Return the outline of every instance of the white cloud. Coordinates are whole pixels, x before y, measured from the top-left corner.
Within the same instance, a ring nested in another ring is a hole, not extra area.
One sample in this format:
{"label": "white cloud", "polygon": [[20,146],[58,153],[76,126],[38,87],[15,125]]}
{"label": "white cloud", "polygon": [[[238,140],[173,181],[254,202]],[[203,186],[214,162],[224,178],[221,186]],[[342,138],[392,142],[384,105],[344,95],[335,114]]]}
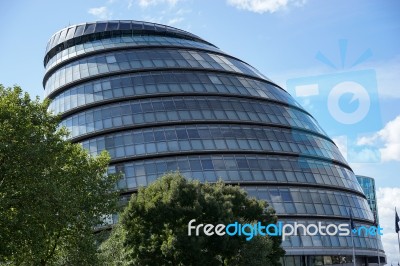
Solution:
{"label": "white cloud", "polygon": [[349,147],[347,153],[347,160],[352,163],[376,163],[380,161],[381,159],[381,155],[378,149],[366,147]]}
{"label": "white cloud", "polygon": [[292,4],[296,6],[300,6],[304,5],[306,1],[304,0],[227,0],[227,3],[239,9],[241,9],[261,14],[266,12],[273,13],[281,9],[285,9],[290,4]]}
{"label": "white cloud", "polygon": [[127,8],[130,9],[133,5],[133,0],[129,0],[128,3],[128,4]]}
{"label": "white cloud", "polygon": [[172,26],[177,24],[183,21],[185,19],[182,17],[175,17],[177,18],[170,19],[167,24]]}
{"label": "white cloud", "polygon": [[139,6],[144,7],[153,6],[159,4],[165,4],[165,3],[172,6],[175,6],[179,0],[139,0]]}
{"label": "white cloud", "polygon": [[378,134],[375,134],[371,136],[364,136],[357,139],[357,145],[372,145],[376,142],[378,138]]}
{"label": "white cloud", "polygon": [[[375,163],[380,162],[381,157],[378,149],[374,148],[361,146],[361,147],[358,146],[350,140],[349,140],[348,136],[343,135],[341,136],[336,136],[332,138],[341,153],[346,160],[351,163]],[[357,171],[354,172],[358,173]]]}
{"label": "white cloud", "polygon": [[397,99],[400,98],[400,89],[398,84],[400,83],[400,56],[399,54],[390,59],[387,59],[383,61],[373,61],[363,64],[363,68],[370,68],[376,71],[377,84],[378,88],[379,97],[388,98],[393,98]]}
{"label": "white cloud", "polygon": [[390,121],[379,131],[371,135],[359,137],[356,141],[347,139],[347,136],[335,136],[333,139],[343,156],[351,163],[370,163],[394,161],[400,161],[400,114],[394,120]]}
{"label": "white cloud", "polygon": [[163,24],[167,24],[164,21],[164,17],[162,16],[151,16],[145,15],[143,16],[142,16],[140,20],[141,20],[154,23]]}
{"label": "white cloud", "polygon": [[[186,17],[193,11],[190,9],[179,8],[173,7],[169,7],[171,8],[165,9],[160,11],[155,14],[149,15],[143,14],[141,18],[142,20],[171,26],[175,26],[179,25],[179,28],[184,29],[184,28],[188,29],[191,25],[186,23],[188,22],[187,21]],[[183,25],[183,24],[188,24],[187,25]]]}
{"label": "white cloud", "polygon": [[379,188],[377,191],[377,201],[378,205],[379,221],[380,225],[383,229],[383,233],[382,240],[385,252],[387,256],[388,266],[392,261],[395,262],[400,261],[398,246],[397,236],[395,232],[395,217],[394,208],[397,207],[399,214],[400,202],[400,188],[398,187],[396,188]]}
{"label": "white cloud", "polygon": [[88,13],[93,15],[100,19],[104,20],[109,19],[110,19],[112,15],[112,11],[111,13],[106,6],[101,6],[103,7],[91,8],[88,11]]}
{"label": "white cloud", "polygon": [[337,146],[339,150],[345,159],[347,160],[347,155],[348,147],[347,136],[339,136],[332,138],[335,143]]}
{"label": "white cloud", "polygon": [[363,145],[375,147],[379,148],[380,153],[382,161],[400,161],[400,114],[394,120],[390,121],[385,125],[383,129],[372,135],[366,137],[362,137],[357,140],[357,145],[361,146]]}
{"label": "white cloud", "polygon": [[192,12],[192,11],[191,9],[187,9],[181,8],[177,10],[175,14],[179,16],[181,16]]}

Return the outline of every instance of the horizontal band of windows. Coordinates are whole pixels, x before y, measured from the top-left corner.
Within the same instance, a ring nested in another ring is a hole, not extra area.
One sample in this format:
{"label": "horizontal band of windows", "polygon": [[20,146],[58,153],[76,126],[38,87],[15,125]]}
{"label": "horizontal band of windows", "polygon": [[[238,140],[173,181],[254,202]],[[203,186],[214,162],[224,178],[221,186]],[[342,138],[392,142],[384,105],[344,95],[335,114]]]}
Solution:
{"label": "horizontal band of windows", "polygon": [[[293,175],[296,176],[300,173],[291,169],[287,172],[284,172],[283,175],[286,175],[287,181],[280,182],[278,177],[277,179],[278,181],[269,182],[261,181],[248,181],[244,180],[239,182],[228,181],[224,181],[225,184],[234,185],[238,185],[244,188],[248,191],[252,189],[263,189],[263,187],[267,187],[268,189],[275,188],[290,188],[294,190],[303,188],[312,189],[322,189],[331,191],[346,192],[355,195],[364,199],[366,199],[365,195],[361,191],[354,188],[345,187],[340,185],[339,186],[332,183],[318,183],[317,179],[310,181],[307,177],[307,183],[302,179],[297,179],[293,180]],[[316,175],[312,175],[312,179],[316,177]],[[328,177],[322,177],[325,181]],[[324,176],[321,173],[320,176]],[[333,178],[339,178],[338,176]]]}
{"label": "horizontal band of windows", "polygon": [[214,121],[216,120],[204,120],[200,121],[180,121],[179,123],[173,122],[156,123],[152,123],[141,125],[135,125],[119,127],[115,127],[101,131],[101,133],[98,132],[81,135],[68,139],[72,142],[82,142],[93,138],[112,133],[123,132],[121,131],[140,129],[155,128],[167,126],[197,125],[232,125],[255,126],[265,126],[273,128],[284,129],[292,130],[305,133],[322,138],[336,145],[331,139],[326,136],[316,132],[299,127],[295,127],[285,126],[278,124],[267,123],[249,122],[222,120]]}
{"label": "horizontal band of windows", "polygon": [[70,137],[73,138],[90,133],[100,132],[107,129],[119,128],[131,125],[152,124],[162,122],[174,122],[178,124],[184,121],[202,121],[206,120],[227,121],[259,122],[294,127],[298,127],[314,131],[324,135],[324,131],[320,127],[318,123],[310,116],[298,110],[277,104],[251,100],[225,97],[191,97],[181,96],[183,97],[153,98],[130,101],[93,108],[71,116],[64,119],[59,125],[64,126],[71,132]]}
{"label": "horizontal band of windows", "polygon": [[118,190],[124,190],[147,185],[165,173],[178,171],[189,179],[194,178],[202,182],[215,182],[220,179],[227,183],[233,184],[254,185],[263,185],[274,186],[282,183],[288,186],[324,186],[335,187],[339,190],[345,190],[352,191],[365,198],[361,188],[355,179],[353,173],[349,170],[340,166],[330,163],[323,162],[313,159],[305,158],[268,155],[270,156],[250,154],[245,155],[241,154],[208,154],[204,155],[196,155],[163,157],[152,159],[129,161],[122,163],[115,163],[108,167],[109,174],[118,172],[123,174],[123,178],[118,183]]}
{"label": "horizontal band of windows", "polygon": [[316,189],[310,188],[298,188],[288,187],[272,188],[264,186],[256,187],[250,187],[244,186],[243,188],[245,189],[250,197],[253,197],[267,201],[274,209],[279,217],[280,214],[287,215],[291,215],[295,216],[300,215],[315,215],[349,217],[349,208],[351,208],[354,217],[371,221],[373,221],[373,216],[369,206],[365,198],[353,193],[341,192],[320,188]]}
{"label": "horizontal band of windows", "polygon": [[229,96],[239,95],[246,97],[253,97],[260,99],[268,99],[291,106],[296,107],[305,112],[297,102],[285,91],[269,83],[234,75],[196,72],[175,72],[166,71],[155,73],[138,73],[121,76],[109,77],[85,83],[78,86],[67,89],[54,97],[49,107],[49,110],[59,113],[67,112],[72,109],[85,105],[124,99],[129,98],[159,97],[164,94],[207,94],[205,95],[215,94]]}
{"label": "horizontal band of windows", "polygon": [[66,60],[61,62],[50,69],[46,70],[43,80],[47,80],[51,75],[59,69],[67,65],[86,58],[86,57],[90,57],[107,53],[116,52],[125,52],[138,50],[139,51],[145,51],[153,49],[172,49],[176,50],[181,49],[185,49],[185,51],[204,52],[211,52],[214,54],[226,57],[240,62],[252,68],[252,67],[242,60],[218,50],[212,50],[210,49],[185,46],[170,45],[166,46],[154,45],[152,46],[143,46],[121,47],[111,48],[107,49],[94,51],[83,54]]}
{"label": "horizontal band of windows", "polygon": [[[263,148],[273,146],[268,142],[253,142],[245,140],[225,140],[217,141],[207,139],[209,140],[173,141],[161,141],[156,143],[134,144],[126,146],[115,147],[111,147],[107,149],[111,156],[112,161],[120,158],[148,156],[183,152],[181,153],[191,152],[196,153],[199,151],[218,151],[227,153],[232,151],[250,152],[250,153],[257,152],[271,153],[276,152],[287,152],[295,154],[299,156],[314,156],[328,160],[334,160],[344,164],[345,161],[340,160],[329,157],[326,155],[322,155],[310,152],[306,153],[296,152],[291,150],[273,149],[268,150]],[[99,139],[95,139],[90,147],[92,156],[97,154],[102,150],[99,149],[100,143],[97,148],[95,145],[96,141],[104,143],[104,140]],[[275,145],[280,145],[281,142],[276,142]]]}
{"label": "horizontal band of windows", "polygon": [[[197,111],[176,111],[178,112],[169,111],[164,114],[159,112],[147,114],[139,114],[120,116],[122,117],[107,118],[95,121],[88,121],[87,123],[79,124],[75,122],[75,116],[71,117],[63,121],[60,126],[65,126],[70,133],[69,139],[74,142],[80,140],[88,139],[94,136],[98,136],[114,132],[122,131],[130,129],[148,128],[152,126],[173,125],[178,125],[194,123],[203,124],[209,123],[212,124],[235,124],[258,125],[260,124],[280,128],[286,128],[303,130],[305,131],[310,130],[315,135],[319,135],[323,134],[310,128],[299,120],[295,119],[292,124],[287,123],[283,124],[267,122],[252,121],[246,120],[238,120],[243,123],[237,123],[237,119],[227,120],[227,116],[239,116],[233,113],[233,115],[228,111],[224,118],[220,119],[211,114],[203,115],[203,112]],[[210,120],[210,115],[215,120]],[[250,116],[256,116],[256,114],[250,114]]]}
{"label": "horizontal band of windows", "polygon": [[82,85],[88,82],[100,80],[100,79],[114,77],[123,75],[134,74],[143,74],[172,71],[170,72],[203,73],[210,73],[221,74],[234,75],[240,77],[247,78],[259,81],[268,83],[279,88],[283,91],[287,93],[287,92],[271,81],[256,77],[251,75],[239,73],[238,72],[222,70],[213,69],[193,68],[183,68],[170,67],[166,68],[140,69],[131,70],[133,69],[121,71],[95,75],[83,78],[79,80],[69,83],[49,92],[45,88],[45,98],[49,98],[51,99],[55,97],[61,93],[69,89],[77,86]]}
{"label": "horizontal band of windows", "polygon": [[262,101],[281,105],[285,107],[289,107],[305,113],[306,114],[311,116],[311,114],[299,107],[277,100],[262,97],[258,96],[250,96],[236,95],[220,93],[184,93],[170,93],[150,94],[134,96],[130,96],[118,98],[113,98],[105,100],[102,100],[72,108],[65,112],[61,113],[59,111],[52,109],[54,105],[49,107],[49,111],[57,115],[60,115],[61,119],[65,119],[73,115],[81,113],[83,111],[94,108],[116,103],[123,103],[127,101],[147,99],[157,98],[174,97],[196,96],[207,97],[226,97],[233,98],[254,100],[263,102]]}
{"label": "horizontal band of windows", "polygon": [[189,68],[196,68],[221,70],[230,71],[257,77],[265,80],[269,80],[257,70],[251,66],[240,61],[214,53],[182,49],[153,49],[151,50],[122,51],[116,52],[106,53],[85,58],[75,61],[60,68],[50,75],[45,76],[43,80],[46,95],[64,86],[83,79],[101,74],[109,74],[121,71],[163,68],[178,68],[182,69]]}
{"label": "horizontal band of windows", "polygon": [[341,165],[339,166],[350,168],[349,166],[339,161],[325,158],[320,156],[306,155],[302,155],[297,153],[287,152],[273,152],[267,151],[269,152],[261,151],[263,152],[255,151],[247,151],[243,152],[243,150],[226,150],[222,151],[218,150],[209,150],[207,151],[193,151],[167,152],[160,154],[153,154],[133,156],[127,156],[122,158],[118,158],[112,159],[110,163],[118,163],[139,160],[150,159],[164,157],[172,156],[191,155],[195,155],[216,154],[214,155],[223,154],[241,154],[256,155],[261,154],[286,156],[290,156],[298,158],[304,157],[319,160],[325,162],[331,162],[332,164]]}
{"label": "horizontal band of windows", "polygon": [[[338,263],[340,265],[347,265],[344,263],[348,263],[352,265],[352,248],[328,247],[315,247],[306,249],[301,247],[285,247],[286,255],[283,257],[282,264],[290,266],[297,265],[301,265],[301,261],[305,259],[317,262],[319,265],[323,265],[323,260],[328,261],[333,263],[329,265],[338,265],[334,263]],[[373,263],[377,261],[377,249],[371,248],[358,248],[355,250],[356,260],[361,261],[366,259],[368,262]],[[383,249],[379,250],[381,258],[381,264],[386,261],[386,257],[385,253]]]}
{"label": "horizontal band of windows", "polygon": [[[267,201],[269,208],[273,208],[279,218],[298,218],[299,220],[305,217],[315,218],[319,217],[327,219],[328,216],[331,219],[341,219],[349,221],[349,208],[352,208],[354,219],[358,221],[373,223],[373,217],[365,198],[361,197],[357,194],[334,190],[327,190],[324,188],[317,188],[289,187],[287,186],[278,188],[274,186],[270,187],[265,185],[257,187],[260,191],[259,194],[249,191],[249,187],[238,184],[247,191],[248,196]],[[297,194],[299,198],[296,202],[292,197]],[[315,199],[324,200],[327,202],[316,202]],[[131,194],[135,189],[129,191]]]}
{"label": "horizontal band of windows", "polygon": [[[332,185],[322,184],[302,183],[289,181],[285,182],[275,181],[266,181],[256,180],[258,181],[238,180],[234,181],[223,179],[220,176],[217,180],[221,180],[227,185],[238,186],[250,188],[254,186],[262,187],[264,186],[270,188],[277,188],[281,187],[297,189],[302,188],[327,189],[332,191],[347,192],[356,195],[365,199],[365,195],[363,195],[360,191],[343,187],[334,186]],[[135,186],[133,187],[123,184],[119,184],[118,187],[119,195],[131,195],[132,193],[136,193],[139,187]],[[211,181],[205,180],[210,184],[216,183],[216,181]],[[300,215],[296,215],[296,217],[305,218]],[[291,214],[287,217],[293,216],[295,214]],[[284,214],[279,216],[286,217]],[[185,176],[189,176],[188,172]],[[292,171],[288,173],[293,174]],[[348,216],[347,218],[342,218],[348,220]],[[242,171],[236,171],[239,173]],[[122,183],[125,181],[119,181]],[[370,222],[372,223],[372,221],[366,220]]]}
{"label": "horizontal band of windows", "polygon": [[88,149],[92,155],[96,155],[105,149],[110,153],[111,159],[122,157],[168,152],[207,150],[233,150],[275,152],[292,152],[300,155],[307,155],[320,156],[328,159],[332,159],[346,163],[336,146],[332,143],[324,139],[302,132],[279,128],[230,125],[187,125],[185,126],[174,126],[145,129],[129,130],[101,136],[81,142],[84,148]]}
{"label": "horizontal band of windows", "polygon": [[[297,221],[298,224],[301,220],[307,220],[310,224],[309,220],[312,219],[318,219],[318,221],[320,221],[322,225],[326,224],[337,223],[349,222],[349,220],[350,220],[348,215],[340,216],[330,215],[302,214],[277,214],[279,221],[293,219],[293,223]],[[373,220],[360,218],[357,217],[353,217],[354,224],[361,224],[359,226],[363,225],[366,226],[372,226],[374,225]]]}
{"label": "horizontal band of windows", "polygon": [[[236,183],[247,192],[249,197],[253,197],[259,199],[264,200],[276,211],[276,215],[281,219],[289,218],[301,220],[306,219],[321,218],[322,221],[331,220],[345,220],[349,221],[349,209],[352,209],[354,220],[373,224],[373,216],[364,197],[362,197],[352,192],[348,193],[343,191],[331,190],[323,187],[315,188],[293,187],[287,184],[281,187],[271,186],[265,184],[258,186],[247,186],[240,183]],[[123,195],[128,195],[137,191],[137,188],[133,187],[129,191],[125,191]],[[228,185],[229,183],[224,181]]]}
{"label": "horizontal band of windows", "polygon": [[183,30],[160,24],[141,21],[127,20],[115,20],[111,21],[101,21],[93,23],[87,23],[77,24],[63,29],[54,34],[53,35],[48,42],[46,48],[46,54],[55,47],[61,44],[69,45],[75,41],[90,41],[101,38],[110,38],[116,36],[128,36],[138,34],[145,34],[143,33],[158,35],[183,37],[184,36],[203,42],[207,43],[206,41],[191,33]]}
{"label": "horizontal band of windows", "polygon": [[139,35],[162,36],[170,36],[170,37],[186,39],[195,41],[205,43],[209,45],[214,46],[214,45],[194,35],[188,33],[182,34],[175,29],[175,32],[155,32],[151,30],[115,30],[107,32],[102,32],[92,33],[82,36],[75,37],[62,42],[52,46],[50,50],[46,49],[46,54],[43,63],[46,67],[47,62],[57,53],[66,49],[72,46],[82,44],[96,40],[103,39],[107,39],[113,37],[119,37]]}
{"label": "horizontal band of windows", "polygon": [[150,45],[152,46],[144,45],[136,45],[138,46],[120,47],[110,48],[102,50],[97,50],[78,55],[74,57],[66,59],[63,61],[55,65],[51,68],[46,70],[43,80],[47,80],[52,74],[62,67],[77,61],[84,59],[88,57],[105,54],[109,54],[113,52],[121,52],[136,51],[134,50],[141,51],[145,51],[153,49],[174,49],[172,50],[184,49],[187,51],[210,52],[242,62],[244,64],[249,65],[242,60],[230,55],[225,53],[220,50],[216,49],[211,49],[196,47],[189,46],[169,45]]}
{"label": "horizontal band of windows", "polygon": [[216,47],[204,43],[191,40],[165,36],[137,35],[132,36],[122,36],[96,40],[72,46],[64,50],[60,51],[49,60],[45,66],[46,72],[55,66],[60,66],[66,62],[80,57],[89,55],[98,51],[107,51],[112,49],[136,47],[160,46],[165,47],[169,46],[174,47],[183,47],[202,48],[209,51],[224,53]]}

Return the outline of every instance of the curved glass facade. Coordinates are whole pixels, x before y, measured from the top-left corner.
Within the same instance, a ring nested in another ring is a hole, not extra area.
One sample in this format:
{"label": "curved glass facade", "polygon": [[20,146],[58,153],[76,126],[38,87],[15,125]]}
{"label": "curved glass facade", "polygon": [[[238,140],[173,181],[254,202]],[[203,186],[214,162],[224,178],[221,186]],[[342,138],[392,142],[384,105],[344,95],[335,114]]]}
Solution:
{"label": "curved glass facade", "polygon": [[94,53],[95,51],[99,51],[109,49],[111,50],[117,48],[127,48],[141,46],[165,46],[188,47],[208,50],[211,51],[222,52],[217,48],[207,44],[190,40],[171,37],[157,36],[128,35],[126,36],[121,36],[104,39],[99,39],[88,42],[86,42],[72,46],[55,55],[47,62],[46,71],[61,63],[79,56],[83,54]]}
{"label": "curved glass facade", "polygon": [[[178,170],[188,178],[197,179],[203,182],[208,181],[210,182],[217,181],[220,177],[228,183],[237,184],[238,181],[269,184],[292,184],[300,186],[337,188],[336,187],[348,188],[354,191],[359,191],[358,183],[354,181],[350,170],[342,166],[319,160],[310,158],[297,158],[292,156],[251,154],[235,153],[237,154],[194,155],[164,156],[159,158],[145,159],[139,159],[134,161],[120,160],[108,168],[110,172],[122,172],[124,177],[119,182],[119,189],[126,190],[134,190],[140,186],[145,186],[153,180],[164,173]],[[91,150],[89,142],[83,142],[84,147]]]}
{"label": "curved glass facade", "polygon": [[154,124],[177,123],[183,123],[208,121],[214,123],[224,121],[232,123],[242,122],[243,123],[258,123],[268,125],[274,125],[284,127],[295,127],[311,131],[314,133],[323,134],[322,130],[313,118],[301,111],[274,103],[262,101],[246,99],[238,99],[226,96],[222,102],[221,97],[209,96],[202,96],[183,96],[150,98],[126,101],[98,106],[84,110],[66,117],[62,124],[68,128],[71,132],[71,137],[75,137],[95,132],[101,132],[111,128]]}
{"label": "curved glass facade", "polygon": [[172,48],[154,48],[146,47],[141,49],[135,49],[124,51],[117,51],[88,56],[83,58],[79,58],[65,65],[54,68],[48,71],[45,75],[43,83],[45,88],[45,95],[48,96],[70,84],[74,84],[79,80],[90,80],[97,77],[109,76],[118,73],[138,71],[164,69],[172,68],[173,69],[185,69],[190,68],[202,70],[208,70],[232,72],[245,75],[261,78],[266,78],[252,67],[236,59],[220,54],[196,50],[188,51],[188,47],[184,49],[180,48],[170,49]]}
{"label": "curved glass facade", "polygon": [[[49,109],[63,118],[61,124],[71,132],[70,141],[81,143],[92,155],[107,149],[111,156],[110,173],[119,172],[123,175],[116,186],[126,195],[135,192],[138,187],[147,185],[166,172],[178,170],[189,179],[212,182],[222,178],[224,182],[242,186],[250,196],[266,200],[275,209],[280,220],[289,223],[348,223],[350,207],[357,225],[373,226],[374,219],[366,198],[354,174],[336,146],[311,115],[307,112],[285,91],[248,64],[219,50],[216,46],[190,33],[163,25],[134,21],[108,21],[75,25],[57,32],[49,41],[44,61],[46,72],[43,82],[46,96],[52,100]],[[290,236],[282,244],[288,254],[283,261],[287,265],[317,265],[321,261],[326,262],[345,261],[351,256],[351,237],[318,234],[313,236]],[[373,236],[356,236],[354,240],[357,258],[364,259],[375,256],[378,248],[381,257],[385,257],[380,240]]]}
{"label": "curved glass facade", "polygon": [[157,95],[161,96],[173,94],[182,95],[194,94],[221,95],[226,94],[239,97],[258,97],[268,99],[297,107],[300,107],[289,94],[280,89],[277,90],[273,84],[263,82],[249,78],[241,77],[224,73],[196,72],[162,71],[157,72],[130,74],[101,78],[89,82],[85,82],[78,85],[68,88],[54,97],[50,105],[50,110],[59,113],[64,113],[78,107],[89,104],[96,104],[100,102],[105,102],[119,98],[134,98],[147,97]]}
{"label": "curved glass facade", "polygon": [[96,154],[105,149],[109,151],[111,158],[146,155],[152,156],[166,153],[179,152],[201,152],[209,150],[224,151],[243,151],[265,153],[265,151],[276,152],[283,152],[324,157],[328,162],[332,159],[345,163],[343,158],[335,149],[334,144],[323,138],[302,132],[297,132],[282,128],[236,125],[188,125],[186,126],[160,126],[155,128],[147,129],[126,130],[111,134],[103,135],[83,142],[84,147],[88,147],[91,153]]}

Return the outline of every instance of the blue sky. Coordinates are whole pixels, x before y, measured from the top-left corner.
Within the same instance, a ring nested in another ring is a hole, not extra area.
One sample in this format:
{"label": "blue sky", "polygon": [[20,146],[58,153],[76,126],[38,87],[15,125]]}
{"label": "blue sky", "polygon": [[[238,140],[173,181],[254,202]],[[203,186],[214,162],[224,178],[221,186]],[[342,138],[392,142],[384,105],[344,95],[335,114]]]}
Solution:
{"label": "blue sky", "polygon": [[[213,43],[225,51],[248,62],[291,93],[308,110],[315,116],[327,133],[331,136],[348,159],[355,172],[376,178],[378,190],[380,214],[383,227],[393,228],[393,207],[400,206],[400,87],[400,1],[364,1],[270,0],[134,0],[68,1],[39,0],[35,1],[0,1],[0,34],[2,38],[0,45],[0,82],[6,86],[17,84],[34,96],[39,95],[42,99],[43,56],[47,41],[53,33],[64,27],[77,23],[108,19],[130,19],[151,21],[171,25],[194,33]],[[335,104],[350,115],[363,106],[369,110],[358,123],[346,124],[337,120],[340,115],[331,109]],[[396,235],[388,233],[383,237],[389,260],[400,261],[396,246]],[[301,96],[299,88],[314,88],[318,87],[316,94]],[[341,95],[339,84],[350,81],[351,90]],[[335,87],[340,95],[332,95]]]}

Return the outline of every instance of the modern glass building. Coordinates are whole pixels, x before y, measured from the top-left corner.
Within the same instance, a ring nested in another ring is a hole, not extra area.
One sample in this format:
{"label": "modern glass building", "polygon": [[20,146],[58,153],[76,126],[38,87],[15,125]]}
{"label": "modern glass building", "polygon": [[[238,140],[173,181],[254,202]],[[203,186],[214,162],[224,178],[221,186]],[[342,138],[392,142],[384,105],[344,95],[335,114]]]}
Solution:
{"label": "modern glass building", "polygon": [[[281,221],[288,223],[300,222],[304,224],[316,223],[329,224],[349,223],[349,208],[351,208],[356,225],[373,225],[373,216],[365,196],[354,174],[331,139],[323,131],[313,117],[302,108],[288,93],[248,64],[195,35],[175,28],[152,23],[133,21],[105,21],[75,25],[63,29],[52,36],[47,45],[44,61],[46,71],[43,82],[46,97],[53,100],[49,108],[63,118],[61,124],[71,131],[70,141],[83,144],[93,155],[107,149],[112,157],[110,172],[121,172],[125,175],[118,183],[118,188],[127,195],[136,191],[139,186],[145,186],[166,172],[178,170],[186,177],[211,182],[221,178],[227,183],[240,185],[252,196],[267,200],[275,209]],[[282,243],[288,255],[284,259],[285,265],[327,265],[345,263],[351,260],[352,242],[350,237],[322,235],[312,236],[291,236]],[[358,265],[376,257],[378,249],[381,257],[385,257],[381,243],[373,236],[354,237]]]}
{"label": "modern glass building", "polygon": [[375,182],[374,178],[361,175],[356,175],[356,177],[363,191],[366,196],[368,203],[373,213],[377,223],[379,223],[379,218],[378,213],[377,202],[376,191]]}

